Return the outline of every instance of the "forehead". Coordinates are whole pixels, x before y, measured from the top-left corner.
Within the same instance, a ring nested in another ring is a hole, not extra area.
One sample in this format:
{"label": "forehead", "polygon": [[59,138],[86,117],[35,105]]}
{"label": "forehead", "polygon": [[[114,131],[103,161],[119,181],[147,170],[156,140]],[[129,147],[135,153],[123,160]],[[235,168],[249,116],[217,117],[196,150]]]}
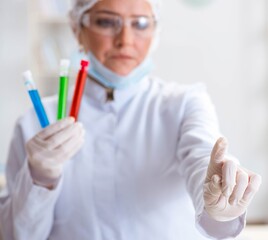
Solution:
{"label": "forehead", "polygon": [[153,15],[153,13],[151,5],[148,1],[149,0],[101,0],[90,10],[95,11],[104,11],[102,10],[110,11],[114,12],[123,16],[142,15]]}

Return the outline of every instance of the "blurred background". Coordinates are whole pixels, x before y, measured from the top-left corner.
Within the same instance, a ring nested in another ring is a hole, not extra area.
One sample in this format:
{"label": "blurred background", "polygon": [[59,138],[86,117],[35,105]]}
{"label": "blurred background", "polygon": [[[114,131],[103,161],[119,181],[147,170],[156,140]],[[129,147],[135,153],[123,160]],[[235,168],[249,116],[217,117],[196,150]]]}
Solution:
{"label": "blurred background", "polygon": [[[240,160],[242,165],[262,175],[263,183],[248,212],[248,223],[268,223],[268,210],[267,206],[268,196],[268,140],[268,19],[268,0],[164,0],[162,10],[161,31],[161,39],[159,47],[154,55],[155,65],[154,73],[167,81],[174,81],[185,84],[204,82],[216,107],[222,132],[228,138],[230,146],[229,150]],[[73,64],[72,75],[75,76],[78,56],[78,47],[68,24],[67,13],[70,6],[70,0],[1,0],[0,5],[0,71],[1,75],[0,102],[1,115],[0,122],[0,178],[3,185],[3,174],[5,162],[7,157],[9,144],[16,119],[26,111],[31,105],[30,101],[22,81],[22,72],[28,69],[32,70],[41,95],[45,96],[57,93],[59,60],[63,58],[70,58]],[[76,77],[72,77],[73,83]]]}

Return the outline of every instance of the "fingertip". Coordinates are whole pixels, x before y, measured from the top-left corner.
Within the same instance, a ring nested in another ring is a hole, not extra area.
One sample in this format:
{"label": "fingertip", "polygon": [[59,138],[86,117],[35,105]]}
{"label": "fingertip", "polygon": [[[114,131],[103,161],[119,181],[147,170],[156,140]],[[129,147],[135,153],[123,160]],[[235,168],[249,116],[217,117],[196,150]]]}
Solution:
{"label": "fingertip", "polygon": [[69,125],[75,122],[75,119],[72,117],[66,117],[64,118],[59,120],[59,122],[62,122],[65,126],[66,124]]}
{"label": "fingertip", "polygon": [[227,198],[229,198],[231,195],[233,190],[232,187],[226,187],[224,191],[223,190],[223,195]]}
{"label": "fingertip", "polygon": [[216,142],[212,150],[211,155],[211,161],[218,163],[220,163],[224,160],[225,154],[227,148],[227,144],[225,140],[223,139],[225,138],[219,138]]}
{"label": "fingertip", "polygon": [[74,124],[74,128],[76,132],[77,130],[77,135],[82,138],[84,138],[84,137],[86,133],[86,131],[83,124],[80,122],[75,122]]}
{"label": "fingertip", "polygon": [[212,176],[212,181],[217,184],[221,182],[221,177],[218,175],[216,174]]}
{"label": "fingertip", "polygon": [[81,129],[84,129],[84,127],[82,123],[80,122],[75,122],[75,125]]}
{"label": "fingertip", "polygon": [[262,183],[262,176],[258,174],[256,174],[254,178],[255,178],[255,179],[259,184],[260,186]]}
{"label": "fingertip", "polygon": [[262,183],[262,177],[258,174],[254,174],[256,175],[250,176],[250,182],[254,187],[256,190],[257,191],[258,191]]}
{"label": "fingertip", "polygon": [[221,177],[218,175],[216,174],[212,176],[210,181],[204,185],[204,190],[206,193],[207,194],[211,196],[211,195],[216,196],[220,196],[221,192]]}
{"label": "fingertip", "polygon": [[75,121],[75,118],[71,116],[67,118],[69,119],[68,120],[72,123],[76,122]]}
{"label": "fingertip", "polygon": [[224,147],[228,145],[228,143],[227,139],[223,136],[221,136],[217,141],[218,145],[221,145],[219,146]]}

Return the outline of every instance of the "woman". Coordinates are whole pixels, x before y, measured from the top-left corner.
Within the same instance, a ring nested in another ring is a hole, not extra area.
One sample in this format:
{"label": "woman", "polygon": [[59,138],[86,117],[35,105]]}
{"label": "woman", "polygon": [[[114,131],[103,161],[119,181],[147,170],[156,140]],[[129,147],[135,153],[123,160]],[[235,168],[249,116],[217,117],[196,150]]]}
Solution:
{"label": "woman", "polygon": [[[205,236],[219,239],[237,236],[244,227],[246,209],[260,186],[261,177],[243,168],[226,154],[227,141],[220,137],[215,111],[203,85],[183,86],[164,82],[149,75],[151,68],[150,53],[154,44],[158,21],[158,2],[154,0],[76,0],[70,15],[73,29],[79,42],[88,54],[91,62],[91,66],[83,98],[78,123],[70,117],[56,123],[57,96],[44,99],[45,108],[50,119],[54,119],[55,123],[41,131],[32,109],[17,122],[7,164],[8,196],[1,199],[1,231],[4,239],[108,239],[146,240],[204,239],[199,232]],[[195,231],[194,223],[200,232]]]}

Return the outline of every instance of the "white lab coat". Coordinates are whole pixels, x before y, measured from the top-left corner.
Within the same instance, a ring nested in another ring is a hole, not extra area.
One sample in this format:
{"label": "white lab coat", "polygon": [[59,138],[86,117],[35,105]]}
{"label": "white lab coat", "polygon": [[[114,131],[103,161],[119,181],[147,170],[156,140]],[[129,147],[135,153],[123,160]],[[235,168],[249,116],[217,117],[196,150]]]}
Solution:
{"label": "white lab coat", "polygon": [[[86,132],[85,142],[82,149],[65,165],[63,175],[58,186],[52,191],[33,184],[30,176],[24,147],[26,142],[40,130],[39,123],[33,109],[20,118],[16,126],[7,165],[8,196],[1,199],[0,216],[0,225],[4,239],[40,240],[44,239],[71,240],[77,239],[106,240],[200,240],[210,236],[219,239],[237,236],[245,225],[245,215],[229,222],[217,222],[211,219],[204,210],[203,195],[203,184],[211,150],[219,134],[218,125],[214,109],[203,85],[182,86],[174,83],[165,83],[155,78],[146,77],[139,83],[124,90],[114,90],[114,101],[107,101],[105,89],[91,80],[87,81],[80,111],[79,120],[84,125]],[[42,100],[51,123],[56,121],[57,103],[57,95]],[[69,95],[69,107],[71,101],[72,89]]]}

